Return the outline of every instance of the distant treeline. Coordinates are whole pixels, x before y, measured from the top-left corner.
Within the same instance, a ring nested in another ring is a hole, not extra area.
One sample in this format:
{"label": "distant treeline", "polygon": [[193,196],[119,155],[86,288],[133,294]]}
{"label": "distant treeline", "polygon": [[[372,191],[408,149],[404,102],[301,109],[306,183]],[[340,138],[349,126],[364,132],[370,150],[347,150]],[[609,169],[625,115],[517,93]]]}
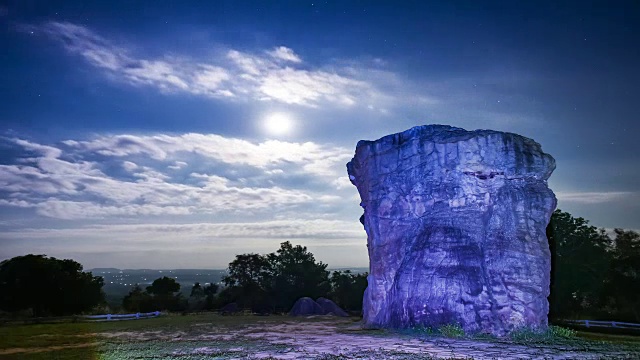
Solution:
{"label": "distant treeline", "polygon": [[203,286],[198,282],[193,285],[188,299],[180,294],[180,286],[174,279],[165,277],[156,280],[144,291],[138,285],[123,299],[123,308],[128,311],[150,311],[158,308],[176,311],[195,311],[220,309],[231,303],[235,304],[234,309],[246,309],[258,313],[276,313],[289,311],[294,302],[301,297],[308,296],[313,298],[327,297],[333,300],[345,310],[358,313],[362,308],[362,299],[366,284],[366,273],[360,274],[352,273],[348,270],[330,272],[326,270],[327,265],[316,261],[313,255],[300,245],[294,246],[289,242],[283,242],[277,252],[265,255],[255,254],[247,254],[237,255],[234,261],[229,264],[228,273],[223,279],[224,288],[220,289],[216,283]]}
{"label": "distant treeline", "polygon": [[[306,247],[283,242],[276,252],[268,254],[240,254],[230,263],[221,288],[215,283],[205,285],[195,282],[186,296],[180,292],[180,285],[174,278],[160,277],[144,289],[136,284],[122,300],[122,309],[129,312],[144,312],[158,310],[183,311],[198,311],[219,309],[233,303],[235,308],[261,313],[287,312],[298,298],[306,296],[314,298],[328,297],[344,309],[353,313],[361,312],[363,294],[367,284],[366,273],[353,273],[348,270],[329,272],[326,264],[317,261]],[[604,230],[589,225],[587,220],[574,217],[557,209],[552,216],[547,231],[552,258],[550,319],[581,318],[640,322],[640,236],[637,232],[615,229],[613,238]],[[37,316],[78,314],[106,306],[102,277],[82,271],[82,265],[72,260],[63,260],[32,254],[13,258],[0,263],[0,310],[11,313],[22,313]]]}

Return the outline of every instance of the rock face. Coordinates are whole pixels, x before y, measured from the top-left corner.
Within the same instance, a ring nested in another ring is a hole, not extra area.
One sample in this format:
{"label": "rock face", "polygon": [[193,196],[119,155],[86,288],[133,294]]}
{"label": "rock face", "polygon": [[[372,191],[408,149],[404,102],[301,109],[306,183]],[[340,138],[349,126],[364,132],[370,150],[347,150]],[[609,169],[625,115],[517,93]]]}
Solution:
{"label": "rock face", "polygon": [[290,316],[296,316],[319,315],[323,315],[324,313],[322,307],[311,298],[307,297],[302,297],[296,301],[289,313]]}
{"label": "rock face", "polygon": [[321,297],[315,301],[311,298],[307,297],[302,297],[296,301],[289,313],[290,316],[326,315],[332,315],[336,316],[347,317],[347,313],[331,300]]}
{"label": "rock face", "polygon": [[487,130],[470,131],[444,125],[431,125],[417,127],[373,141],[359,141],[355,156],[347,165],[350,180],[358,189],[364,210],[363,221],[368,237],[370,272],[363,305],[364,324],[371,327],[393,327],[436,326],[449,323],[459,323],[468,332],[486,332],[501,336],[518,327],[545,328],[547,323],[550,270],[550,253],[545,230],[556,204],[556,198],[547,185],[547,180],[555,168],[555,160],[543,151],[536,141],[514,134]]}

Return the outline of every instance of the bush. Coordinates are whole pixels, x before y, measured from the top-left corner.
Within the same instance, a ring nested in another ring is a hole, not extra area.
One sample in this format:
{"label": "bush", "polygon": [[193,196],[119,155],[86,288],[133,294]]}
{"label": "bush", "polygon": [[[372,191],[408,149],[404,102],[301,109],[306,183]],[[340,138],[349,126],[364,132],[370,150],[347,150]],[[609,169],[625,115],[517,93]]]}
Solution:
{"label": "bush", "polygon": [[576,338],[576,331],[574,330],[552,325],[545,330],[536,330],[524,327],[514,331],[508,336],[514,341],[520,343],[554,343],[560,340],[572,339]]}
{"label": "bush", "polygon": [[465,332],[461,325],[457,323],[453,323],[455,324],[447,324],[442,326],[438,328],[439,333],[446,337],[455,338],[459,337],[463,337],[465,336]]}
{"label": "bush", "polygon": [[549,326],[548,331],[553,336],[559,338],[572,339],[576,337],[577,333],[575,330],[558,326],[552,325],[553,326]]}

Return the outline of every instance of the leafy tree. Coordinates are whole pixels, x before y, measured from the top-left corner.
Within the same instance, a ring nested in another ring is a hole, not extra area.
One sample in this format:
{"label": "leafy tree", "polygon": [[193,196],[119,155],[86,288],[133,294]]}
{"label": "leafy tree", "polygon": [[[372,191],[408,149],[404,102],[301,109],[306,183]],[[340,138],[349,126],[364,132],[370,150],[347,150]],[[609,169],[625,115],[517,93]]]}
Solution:
{"label": "leafy tree", "polygon": [[150,312],[155,310],[152,297],[137,284],[131,289],[128,295],[124,297],[122,305],[125,310],[132,312]]}
{"label": "leafy tree", "polygon": [[306,250],[307,248],[299,245],[293,246],[289,241],[281,243],[281,248],[274,253],[268,255],[269,260],[272,265],[274,275],[273,282],[272,294],[275,299],[275,309],[279,311],[288,311],[293,305],[295,301],[301,297],[307,297],[316,298],[321,296],[325,296],[330,292],[329,273],[326,269],[327,265],[321,262],[317,263],[313,254]]}
{"label": "leafy tree", "polygon": [[227,302],[236,301],[240,307],[249,308],[257,312],[274,311],[288,311],[296,300],[301,297],[306,296],[315,298],[326,295],[330,289],[330,285],[326,269],[327,265],[316,261],[312,253],[308,252],[306,247],[294,246],[288,241],[282,243],[277,252],[265,255],[253,254],[237,255],[235,260],[229,264],[229,275],[222,279],[227,287],[220,294],[220,298]]}
{"label": "leafy tree", "polygon": [[616,235],[612,252],[612,258],[608,274],[606,287],[603,295],[604,301],[617,319],[637,322],[640,321],[640,234],[633,231],[627,231],[620,229],[614,229]]}
{"label": "leafy tree", "polygon": [[343,271],[334,271],[330,279],[331,285],[331,290],[330,297],[340,306],[345,310],[358,311],[362,310],[364,292],[367,286],[367,273],[361,274],[354,274],[349,270]]}
{"label": "leafy tree", "polygon": [[205,286],[203,290],[205,297],[205,308],[210,310],[214,308],[214,304],[216,295],[218,291],[219,287],[217,284],[211,283],[210,284]]}
{"label": "leafy tree", "polygon": [[180,285],[175,279],[164,276],[165,277],[159,278],[154,280],[152,284],[146,288],[147,292],[152,295],[161,296],[169,296],[169,295],[173,296],[175,293],[180,291]]}
{"label": "leafy tree", "polygon": [[608,251],[611,246],[611,241],[604,230],[589,225],[587,220],[579,217],[575,218],[569,214],[558,209],[552,215],[547,231],[552,257],[551,292],[549,299],[550,303],[550,317],[555,318],[564,318],[582,314],[598,312],[599,306],[599,299],[604,287],[609,265],[609,256]]}
{"label": "leafy tree", "polygon": [[269,295],[271,289],[273,274],[273,265],[270,261],[269,257],[257,254],[243,254],[236,256],[236,259],[229,264],[228,275],[223,278],[223,282],[227,287],[221,295],[229,302],[237,302],[240,307],[246,308],[250,308],[255,311],[262,311],[270,306]]}
{"label": "leafy tree", "polygon": [[152,302],[156,310],[160,309],[163,310],[178,311],[183,310],[186,306],[185,301],[179,292],[180,290],[180,284],[174,279],[165,276],[161,278],[155,279],[151,285],[146,288],[148,294],[152,295]]}
{"label": "leafy tree", "polygon": [[61,260],[43,255],[30,255],[18,256],[0,263],[0,309],[11,312],[21,310],[32,309],[34,316],[74,314],[89,310],[104,301],[104,295],[102,291],[103,281],[102,277],[94,276],[89,272],[84,272],[81,264],[69,259]]}
{"label": "leafy tree", "polygon": [[198,281],[192,287],[189,299],[189,310],[196,311],[206,309],[212,309],[215,295],[218,289],[217,285],[212,283],[203,287]]}
{"label": "leafy tree", "polygon": [[197,298],[204,297],[204,291],[200,283],[199,282],[195,282],[191,290],[190,297],[195,297]]}

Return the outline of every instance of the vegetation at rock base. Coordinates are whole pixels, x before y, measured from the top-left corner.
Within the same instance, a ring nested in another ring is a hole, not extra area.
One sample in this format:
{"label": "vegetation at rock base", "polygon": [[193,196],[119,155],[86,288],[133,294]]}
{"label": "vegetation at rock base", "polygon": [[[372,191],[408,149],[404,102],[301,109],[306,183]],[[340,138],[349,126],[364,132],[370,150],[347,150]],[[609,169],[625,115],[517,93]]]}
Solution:
{"label": "vegetation at rock base", "polygon": [[460,337],[464,337],[465,335],[465,331],[459,324],[455,323],[453,324],[446,324],[438,328],[438,332],[444,336],[447,337],[453,338]]}

